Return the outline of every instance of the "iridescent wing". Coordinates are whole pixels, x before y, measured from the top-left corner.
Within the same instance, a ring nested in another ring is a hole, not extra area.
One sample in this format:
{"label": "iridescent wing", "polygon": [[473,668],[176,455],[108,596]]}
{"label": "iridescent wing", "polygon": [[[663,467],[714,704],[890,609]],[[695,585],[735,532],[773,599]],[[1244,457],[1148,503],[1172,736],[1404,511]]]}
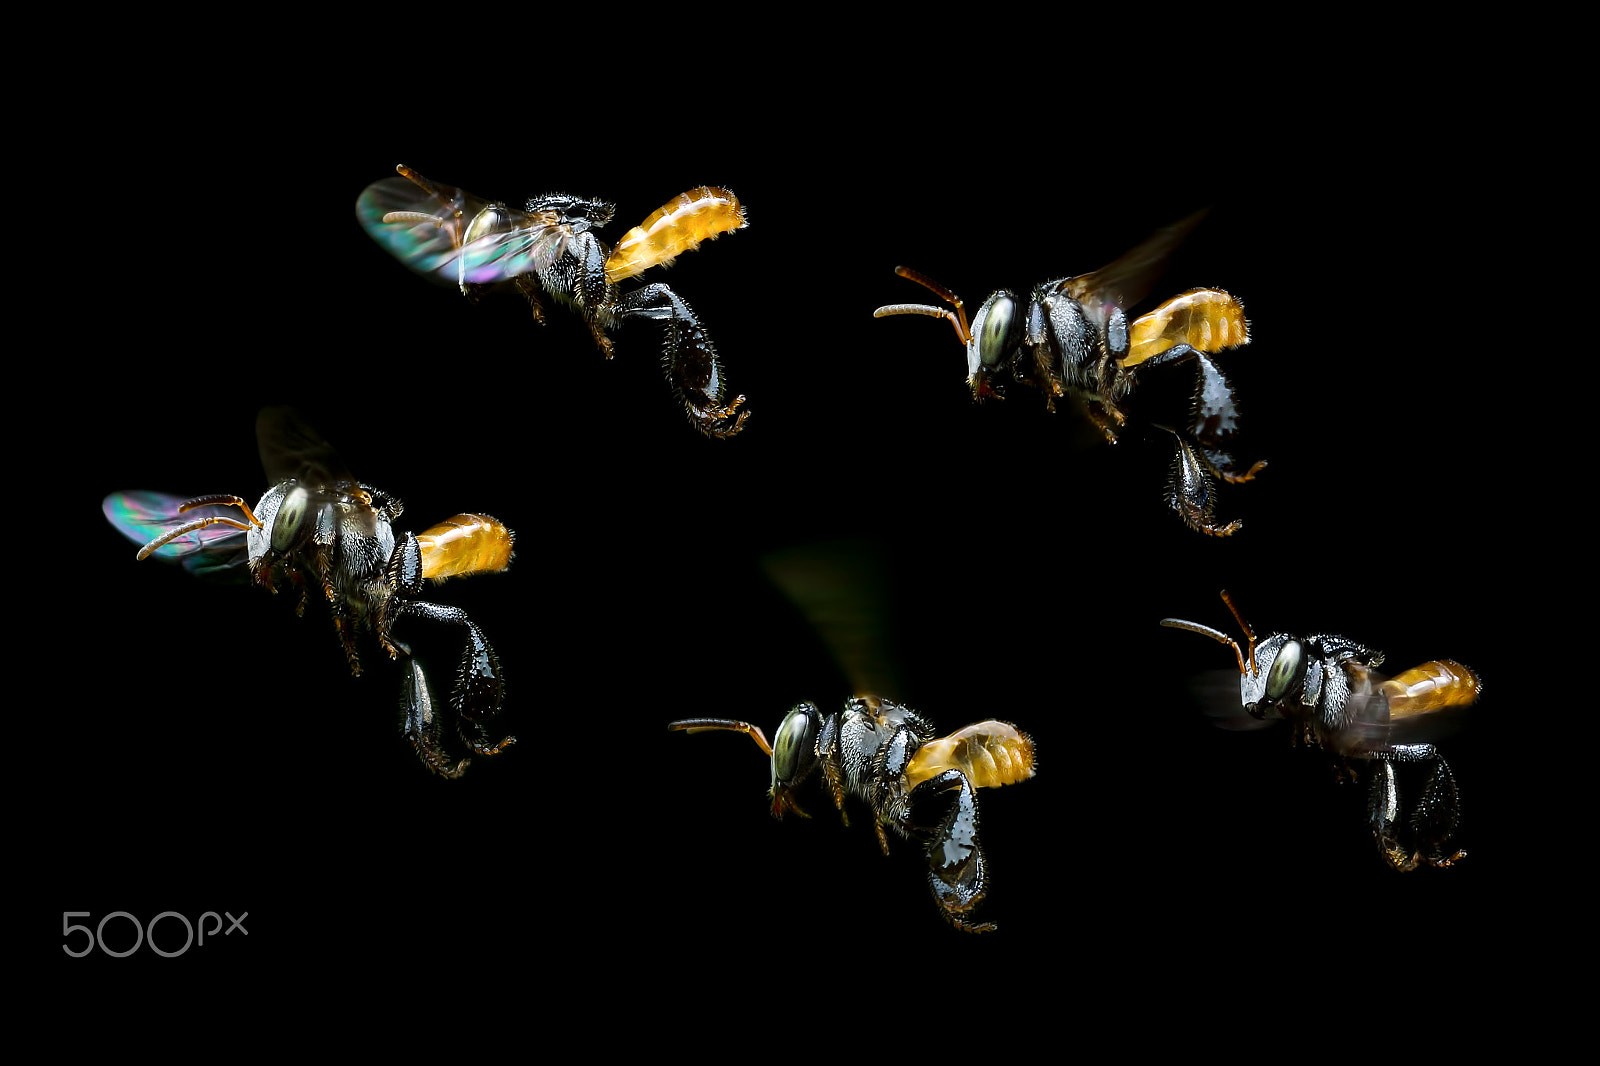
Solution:
{"label": "iridescent wing", "polygon": [[[179,512],[179,507],[187,498],[157,492],[134,490],[111,493],[103,500],[102,510],[109,523],[131,541],[141,547],[170,530],[213,516],[239,520],[243,517],[238,508],[212,505]],[[189,572],[210,580],[241,581],[245,579],[248,554],[246,533],[225,524],[216,524],[182,534],[152,553],[153,557],[179,563]]]}
{"label": "iridescent wing", "polygon": [[525,273],[539,273],[561,256],[572,233],[554,210],[531,213],[476,198],[460,189],[439,186],[406,167],[399,166],[400,177],[384,179],[365,188],[355,205],[360,224],[377,242],[407,266],[421,274],[461,286],[492,283]]}

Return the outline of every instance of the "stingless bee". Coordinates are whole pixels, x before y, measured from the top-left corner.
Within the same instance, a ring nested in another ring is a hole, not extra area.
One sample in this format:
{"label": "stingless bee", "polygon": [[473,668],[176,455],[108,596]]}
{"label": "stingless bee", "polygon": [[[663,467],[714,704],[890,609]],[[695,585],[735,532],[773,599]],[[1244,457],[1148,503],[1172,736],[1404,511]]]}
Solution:
{"label": "stingless bee", "polygon": [[877,308],[874,317],[915,314],[948,319],[967,352],[968,380],[975,400],[1004,396],[1005,377],[1041,388],[1052,411],[1057,398],[1069,395],[1081,400],[1093,422],[1113,444],[1127,417],[1122,406],[1144,370],[1192,360],[1197,368],[1197,383],[1186,428],[1158,427],[1172,434],[1176,450],[1166,502],[1195,531],[1227,536],[1241,527],[1237,520],[1221,525],[1214,519],[1214,474],[1231,483],[1251,480],[1265,462],[1242,469],[1226,450],[1238,428],[1232,388],[1209,354],[1248,343],[1250,335],[1242,304],[1224,290],[1197,288],[1169,300],[1132,322],[1125,311],[1142,301],[1174,249],[1205,215],[1203,211],[1161,231],[1099,271],[1036,285],[1025,304],[1009,290],[997,290],[980,306],[969,327],[961,299],[938,282],[909,267],[896,267],[896,273],[931,290],[954,309],[918,304],[894,304]]}
{"label": "stingless bee", "polygon": [[303,613],[313,587],[327,601],[352,674],[363,672],[355,638],[362,627],[370,627],[384,650],[403,663],[404,732],[427,768],[449,779],[462,775],[471,758],[451,759],[441,743],[441,721],[420,665],[392,631],[398,619],[416,617],[461,627],[468,638],[451,707],[461,740],[476,754],[493,756],[515,742],[514,736],[492,742],[485,727],[500,711],[505,690],[498,657],[480,629],[463,610],[420,600],[426,580],[507,569],[513,554],[513,533],[487,514],[459,514],[419,534],[396,533],[393,524],[403,511],[401,500],[346,475],[332,449],[286,408],[271,408],[258,416],[257,433],[267,477],[275,482],[253,509],[238,496],[212,495],[186,500],[160,493],[135,491],[112,493],[102,507],[112,525],[135,543],[145,542],[136,558],[164,557],[203,577],[224,578],[241,574],[275,594],[283,577],[300,594],[296,614]]}
{"label": "stingless bee", "polygon": [[973,923],[968,916],[986,896],[989,881],[986,859],[978,837],[979,823],[975,789],[1019,782],[1035,775],[1035,754],[1032,739],[1011,724],[996,720],[977,722],[940,739],[926,718],[888,699],[866,696],[848,698],[842,711],[824,717],[813,703],[801,702],[786,714],[770,746],[760,728],[742,721],[700,718],[671,722],[668,729],[691,732],[730,730],[745,733],[770,757],[772,814],[780,820],[787,811],[809,817],[794,800],[794,790],[819,767],[846,826],[850,822],[843,803],[847,794],[865,802],[872,811],[880,848],[888,855],[887,828],[926,846],[930,888],[948,922],[967,933],[994,930],[993,923]]}
{"label": "stingless bee", "polygon": [[[1425,715],[1474,703],[1483,689],[1476,672],[1453,660],[1433,660],[1388,679],[1375,672],[1384,654],[1337,635],[1317,634],[1304,638],[1280,632],[1259,643],[1226,591],[1221,596],[1248,638],[1246,652],[1226,633],[1198,623],[1167,617],[1160,625],[1194,631],[1232,647],[1238,660],[1242,706],[1255,718],[1282,717],[1294,725],[1293,741],[1319,747],[1335,759],[1345,778],[1354,779],[1364,767],[1370,775],[1368,817],[1375,841],[1391,868],[1408,872],[1423,864],[1447,868],[1467,853],[1446,848],[1459,822],[1459,794],[1451,769],[1432,743],[1403,741],[1401,737]],[[1396,766],[1417,763],[1432,766],[1409,818],[1404,841],[1399,826],[1402,810]]]}
{"label": "stingless bee", "polygon": [[399,175],[369,185],[357,199],[357,215],[366,232],[402,263],[421,274],[454,283],[471,299],[492,283],[508,279],[527,300],[537,322],[545,322],[540,290],[581,312],[602,355],[610,359],[614,348],[608,333],[629,317],[665,322],[664,366],[670,385],[695,426],[708,437],[729,437],[739,431],[748,415],[743,394],[726,404],[724,375],[713,342],[688,304],[663,282],[624,292],[618,284],[722,234],[745,227],[747,215],[736,197],[725,189],[703,186],[678,195],[610,247],[592,231],[613,219],[615,204],[563,194],[533,197],[522,211],[437,184],[401,164]]}

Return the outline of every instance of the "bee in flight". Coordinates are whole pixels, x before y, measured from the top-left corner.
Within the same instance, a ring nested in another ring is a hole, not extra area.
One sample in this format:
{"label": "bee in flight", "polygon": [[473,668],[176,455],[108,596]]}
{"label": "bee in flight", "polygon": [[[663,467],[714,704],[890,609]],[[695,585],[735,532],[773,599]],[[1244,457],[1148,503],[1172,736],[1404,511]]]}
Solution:
{"label": "bee in flight", "polygon": [[722,367],[710,337],[689,305],[668,286],[658,282],[624,292],[620,283],[724,233],[746,226],[745,209],[730,191],[706,185],[678,195],[610,247],[593,231],[613,219],[615,204],[563,194],[534,197],[520,210],[471,196],[460,189],[439,185],[401,164],[398,175],[369,185],[358,198],[356,212],[365,231],[401,262],[421,274],[458,285],[464,294],[475,299],[487,286],[508,278],[529,304],[536,321],[545,322],[540,290],[581,313],[600,351],[608,360],[614,352],[609,333],[630,317],[661,321],[665,327],[664,367],[674,394],[697,429],[711,438],[737,434],[748,416],[742,394],[727,404]]}
{"label": "bee in flight", "polygon": [[1144,299],[1173,250],[1203,217],[1203,211],[1161,231],[1099,271],[1039,284],[1024,303],[1011,290],[997,290],[980,306],[969,327],[962,299],[930,277],[902,265],[896,273],[933,291],[951,307],[896,303],[878,308],[873,317],[915,314],[948,319],[967,352],[968,382],[975,400],[1004,396],[1006,378],[1041,389],[1052,411],[1056,400],[1067,395],[1079,400],[1110,443],[1128,419],[1123,407],[1142,373],[1152,368],[1192,361],[1197,369],[1197,382],[1186,427],[1161,427],[1173,436],[1176,450],[1167,496],[1168,505],[1194,530],[1213,535],[1232,535],[1241,522],[1219,523],[1214,517],[1214,474],[1231,483],[1251,480],[1265,462],[1242,469],[1227,450],[1236,432],[1238,416],[1231,387],[1210,355],[1250,341],[1242,303],[1222,289],[1191,289],[1132,321],[1126,312]]}
{"label": "bee in flight", "polygon": [[270,408],[259,415],[256,429],[264,467],[273,484],[253,509],[240,496],[214,495],[189,499],[146,491],[120,491],[105,498],[103,512],[114,527],[135,543],[143,543],[136,559],[155,557],[176,561],[199,576],[222,580],[242,574],[274,594],[284,579],[299,595],[296,613],[303,613],[312,591],[327,601],[352,674],[363,672],[356,641],[360,629],[371,628],[382,648],[403,664],[404,733],[427,768],[449,779],[462,775],[471,758],[452,759],[444,750],[441,720],[421,667],[392,630],[399,619],[414,617],[462,627],[467,641],[450,710],[462,741],[476,755],[494,755],[514,743],[514,736],[492,741],[485,727],[500,711],[505,690],[497,656],[479,627],[463,610],[420,600],[426,580],[505,570],[512,558],[513,533],[487,514],[459,514],[419,534],[394,532],[393,524],[403,511],[401,500],[345,474],[333,450],[287,408]]}
{"label": "bee in flight", "polygon": [[[1433,660],[1388,679],[1375,672],[1384,659],[1383,653],[1340,636],[1318,633],[1305,638],[1282,632],[1259,642],[1225,590],[1221,595],[1248,639],[1245,651],[1228,634],[1198,623],[1167,617],[1160,624],[1201,634],[1233,647],[1239,665],[1241,701],[1245,710],[1256,719],[1283,718],[1293,723],[1293,741],[1320,748],[1334,760],[1342,778],[1355,779],[1364,768],[1369,777],[1369,824],[1378,848],[1392,869],[1409,872],[1421,865],[1448,867],[1467,853],[1447,847],[1459,822],[1459,795],[1452,771],[1432,743],[1407,740],[1406,735],[1430,714],[1475,703],[1483,687],[1476,672],[1453,660]],[[1400,823],[1403,812],[1396,768],[1409,764],[1428,765],[1428,775],[1403,832]]]}
{"label": "bee in flight", "polygon": [[886,699],[866,696],[847,699],[843,711],[824,717],[812,702],[798,703],[781,722],[772,745],[759,727],[742,721],[700,718],[671,722],[668,729],[686,731],[729,730],[748,734],[771,760],[772,784],[769,792],[774,818],[790,812],[809,817],[797,804],[793,792],[819,767],[846,826],[850,822],[843,803],[849,794],[871,808],[880,848],[888,855],[888,828],[926,848],[929,886],[945,918],[960,931],[993,931],[993,923],[975,923],[968,918],[988,892],[987,860],[978,837],[977,789],[1015,783],[1035,775],[1033,740],[1014,726],[996,719],[975,723],[941,739],[924,716]]}

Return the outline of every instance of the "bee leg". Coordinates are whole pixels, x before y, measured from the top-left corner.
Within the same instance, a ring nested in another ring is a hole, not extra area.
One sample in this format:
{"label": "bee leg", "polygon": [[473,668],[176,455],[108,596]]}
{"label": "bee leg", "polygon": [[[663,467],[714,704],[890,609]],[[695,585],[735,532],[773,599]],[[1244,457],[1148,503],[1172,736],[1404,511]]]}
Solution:
{"label": "bee leg", "polygon": [[1084,405],[1084,409],[1095,426],[1099,428],[1108,443],[1117,444],[1119,427],[1125,422],[1125,417],[1117,407],[1109,402],[1096,399],[1087,399]]}
{"label": "bee leg", "polygon": [[721,366],[712,341],[687,303],[665,284],[655,283],[629,293],[617,303],[616,318],[641,317],[666,323],[663,357],[664,367],[676,399],[683,404],[691,420],[701,432],[710,437],[725,438],[738,433],[750,413],[739,409],[746,399],[741,395],[724,405],[725,387]]}
{"label": "bee leg", "polygon": [[[946,919],[958,929],[968,932],[985,932],[995,929],[994,923],[973,923],[965,916],[984,899],[988,886],[986,860],[978,838],[978,816],[975,791],[964,774],[955,769],[948,769],[916,786],[910,795],[911,805],[904,828],[927,842],[930,888]],[[927,809],[931,803],[943,808],[936,822],[919,819],[914,812]],[[932,833],[920,827],[933,825]]]}
{"label": "bee leg", "polygon": [[420,545],[414,534],[407,532],[401,534],[386,566],[384,576],[391,595],[382,598],[372,624],[381,646],[394,658],[398,658],[403,646],[392,640],[390,634],[393,618],[390,608],[422,593],[425,583]]}
{"label": "bee leg", "polygon": [[[1444,847],[1454,834],[1459,818],[1459,795],[1453,773],[1432,744],[1399,745],[1376,755],[1369,798],[1369,819],[1376,842],[1392,868],[1407,873],[1421,864],[1447,867],[1466,856],[1462,849],[1446,854]],[[1420,797],[1410,815],[1409,827],[1415,848],[1403,847],[1396,831],[1401,809],[1395,764],[1430,761],[1433,765]]]}
{"label": "bee leg", "polygon": [[1180,362],[1193,359],[1197,369],[1196,385],[1191,400],[1189,421],[1186,431],[1200,449],[1206,461],[1215,472],[1229,482],[1236,483],[1252,480],[1267,463],[1259,460],[1246,469],[1241,467],[1228,451],[1238,431],[1239,416],[1232,386],[1214,362],[1205,354],[1186,344],[1178,344],[1146,361],[1139,369]]}
{"label": "bee leg", "polygon": [[528,304],[533,318],[540,325],[546,324],[546,317],[540,297],[540,282],[536,274],[519,274],[514,277],[513,283],[517,291],[524,297]]}
{"label": "bee leg", "polygon": [[483,725],[499,714],[503,702],[504,688],[498,657],[480,629],[462,609],[417,601],[404,601],[394,612],[394,617],[419,616],[440,623],[458,625],[465,629],[467,638],[452,703],[459,720],[462,739],[478,754],[493,755],[515,742],[515,738],[509,736],[496,743],[489,742],[482,731]]}
{"label": "bee leg", "polygon": [[407,656],[402,692],[403,729],[406,739],[412,744],[425,767],[445,778],[455,778],[461,776],[471,761],[466,757],[453,764],[440,743],[440,723],[433,705],[431,693],[420,665]]}
{"label": "bee leg", "polygon": [[1213,516],[1215,487],[1208,466],[1191,445],[1182,435],[1174,432],[1176,454],[1167,487],[1166,499],[1169,506],[1193,529],[1210,535],[1225,536],[1235,532],[1243,525],[1238,519],[1220,526]]}

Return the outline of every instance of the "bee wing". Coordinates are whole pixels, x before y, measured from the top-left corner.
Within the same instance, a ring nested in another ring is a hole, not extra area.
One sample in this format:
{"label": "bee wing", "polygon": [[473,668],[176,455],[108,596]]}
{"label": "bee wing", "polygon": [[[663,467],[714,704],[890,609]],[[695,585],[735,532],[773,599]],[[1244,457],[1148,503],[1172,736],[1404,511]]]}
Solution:
{"label": "bee wing", "polygon": [[[323,500],[336,500],[345,492],[353,491],[360,483],[348,470],[334,447],[329,443],[290,406],[266,407],[258,414],[256,430],[262,465],[270,482],[277,484],[292,478]],[[375,529],[375,522],[369,510],[351,512],[349,520],[360,521],[365,532],[370,535]]]}
{"label": "bee wing", "polygon": [[1178,222],[1158,230],[1143,242],[1111,263],[1093,272],[1067,279],[1062,285],[1062,291],[1082,306],[1096,326],[1103,326],[1114,308],[1129,309],[1145,299],[1175,250],[1187,236],[1204,218],[1207,211],[1201,210]]}
{"label": "bee wing", "polygon": [[1460,722],[1460,715],[1447,713],[1475,704],[1482,690],[1482,679],[1470,668],[1452,660],[1433,660],[1390,677],[1369,669],[1353,677],[1347,714],[1352,721],[1352,728],[1376,739],[1391,743],[1436,740],[1454,731]]}
{"label": "bee wing", "polygon": [[559,257],[572,233],[555,212],[529,213],[474,197],[462,190],[396,176],[369,185],[357,199],[357,216],[365,231],[401,262],[417,272],[446,283],[487,284],[525,273],[542,271]]}
{"label": "bee wing", "polygon": [[1239,673],[1235,670],[1205,671],[1189,679],[1188,688],[1202,713],[1212,726],[1230,732],[1246,732],[1275,727],[1280,722],[1277,718],[1258,719],[1250,715],[1241,703]]}
{"label": "bee wing", "polygon": [[884,562],[867,542],[843,540],[772,553],[761,560],[762,569],[811,624],[857,694],[902,691],[890,657],[884,629],[889,612]]}
{"label": "bee wing", "polygon": [[[103,500],[102,510],[109,523],[131,541],[141,547],[170,530],[213,516],[240,519],[240,511],[234,507],[206,506],[179,513],[179,508],[186,498],[158,492],[131,490],[112,493]],[[211,580],[244,580],[248,553],[246,533],[228,525],[217,524],[182,534],[152,553],[154,557],[177,562],[193,574]]]}
{"label": "bee wing", "polygon": [[256,432],[262,466],[269,482],[275,484],[292,478],[320,489],[342,481],[355,482],[334,448],[290,406],[262,408],[257,417]]}

